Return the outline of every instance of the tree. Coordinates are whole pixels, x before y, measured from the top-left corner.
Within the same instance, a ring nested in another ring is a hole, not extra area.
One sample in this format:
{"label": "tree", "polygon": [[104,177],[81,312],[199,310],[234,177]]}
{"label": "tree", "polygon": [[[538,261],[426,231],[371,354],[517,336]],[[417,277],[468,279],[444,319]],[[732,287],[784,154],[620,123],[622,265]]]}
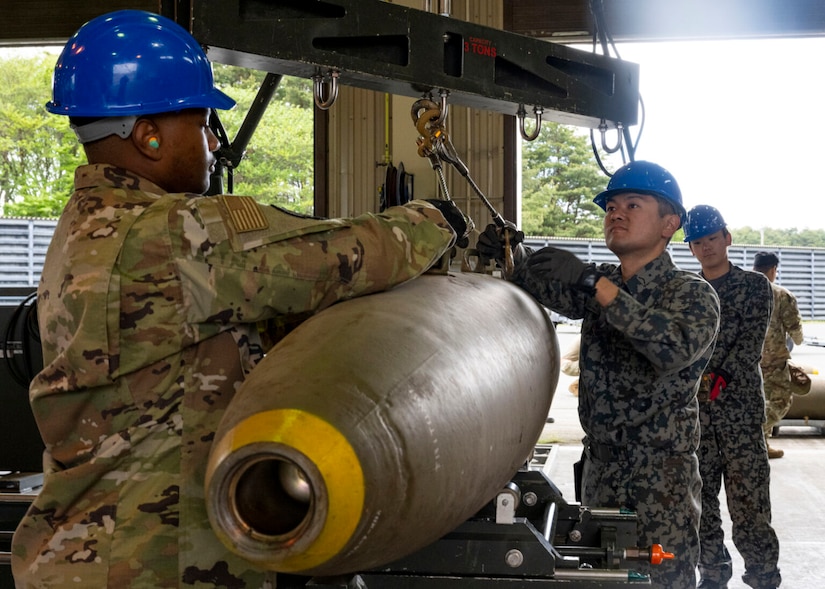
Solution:
{"label": "tree", "polygon": [[591,201],[603,189],[607,181],[594,158],[588,138],[575,132],[574,128],[551,122],[544,122],[537,140],[523,143],[522,190],[522,228],[528,235],[579,237],[601,237],[602,217],[599,207]]}
{"label": "tree", "polygon": [[54,55],[53,56],[0,58],[0,125],[4,130],[0,138],[0,211],[7,216],[24,216],[53,217],[59,215],[72,188],[74,168],[86,160],[65,117],[57,117],[45,111],[44,104],[48,99],[51,75],[55,59]]}
{"label": "tree", "polygon": [[766,244],[786,246],[809,247],[825,247],[825,231],[808,229],[800,230],[795,228],[789,229],[776,229],[766,228],[759,230],[748,226],[738,229],[731,229],[733,243],[748,244]]}
{"label": "tree", "polygon": [[[49,98],[51,74],[57,55],[53,48],[34,56],[21,56],[19,51],[0,51],[0,166],[0,216],[53,217],[59,216],[72,189],[75,168],[85,162],[85,155],[69,126],[67,117],[50,115],[43,106]],[[523,230],[530,235],[601,238],[602,211],[591,201],[608,182],[596,163],[588,138],[573,128],[545,121],[537,140],[523,143]],[[313,100],[310,80],[284,76],[234,175],[234,193],[252,195],[261,201],[304,213],[311,213],[314,188],[313,151]],[[237,132],[265,76],[264,72],[219,64],[214,65],[216,84],[240,103],[235,110],[221,112],[220,117],[231,140]],[[778,246],[825,247],[825,230],[731,228],[734,243],[763,244]],[[673,240],[681,241],[681,231]]]}
{"label": "tree", "polygon": [[[86,162],[85,154],[69,126],[68,117],[51,115],[43,106],[50,96],[51,77],[56,55],[49,54],[33,57],[0,58],[0,123],[5,131],[0,138],[0,213],[7,216],[58,217],[73,189],[74,168]],[[312,213],[313,180],[312,107],[311,81],[285,76],[253,136],[242,161],[235,172],[234,192],[254,196],[262,202],[279,205],[303,213]],[[220,113],[220,117],[231,139],[237,132],[265,76],[263,72],[218,64],[214,66],[216,84],[238,101],[238,108]]]}
{"label": "tree", "polygon": [[[278,205],[297,212],[309,214],[313,212],[314,177],[313,160],[313,103],[311,82],[304,79],[284,76],[253,136],[234,177],[234,193],[255,196],[259,202]],[[265,76],[264,72],[216,64],[214,65],[216,84],[233,97],[239,104],[234,110],[219,113],[231,141],[254,100]]]}

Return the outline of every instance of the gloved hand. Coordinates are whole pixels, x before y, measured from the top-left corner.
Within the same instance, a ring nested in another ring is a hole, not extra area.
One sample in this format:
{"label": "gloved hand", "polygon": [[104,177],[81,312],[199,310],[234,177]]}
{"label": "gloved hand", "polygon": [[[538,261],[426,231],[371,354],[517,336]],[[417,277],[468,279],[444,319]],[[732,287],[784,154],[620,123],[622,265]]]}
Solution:
{"label": "gloved hand", "polygon": [[518,230],[516,226],[511,222],[505,220],[505,226],[502,228],[492,223],[486,226],[485,230],[480,234],[477,242],[476,249],[480,255],[488,259],[492,259],[500,262],[505,259],[505,235],[508,236],[511,249],[515,251],[518,245],[524,241],[524,233]]}
{"label": "gloved hand", "polygon": [[537,275],[542,275],[549,279],[554,280],[591,295],[595,295],[596,290],[595,285],[601,275],[594,264],[586,264],[572,253],[566,250],[548,246],[531,255],[525,263],[526,270]]}
{"label": "gloved hand", "polygon": [[731,375],[724,370],[725,369],[718,368],[707,373],[709,394],[709,400],[714,401],[728,385],[731,380]]}
{"label": "gloved hand", "polygon": [[426,199],[426,201],[436,207],[442,214],[447,222],[452,228],[456,234],[457,238],[455,245],[460,248],[466,248],[469,244],[469,232],[473,229],[474,225],[461,211],[452,200],[430,199]]}

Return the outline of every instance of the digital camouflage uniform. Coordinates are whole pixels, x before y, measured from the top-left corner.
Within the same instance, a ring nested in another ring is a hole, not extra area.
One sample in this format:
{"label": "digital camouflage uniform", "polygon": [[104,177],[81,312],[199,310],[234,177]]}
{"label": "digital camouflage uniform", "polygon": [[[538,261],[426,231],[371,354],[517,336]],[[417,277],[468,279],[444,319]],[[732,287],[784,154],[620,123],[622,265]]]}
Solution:
{"label": "digital camouflage uniform", "polygon": [[721,321],[715,349],[707,370],[725,370],[731,376],[727,385],[713,402],[700,392],[700,414],[702,434],[699,456],[703,484],[702,499],[700,574],[705,579],[723,584],[732,576],[731,557],[724,543],[719,496],[723,480],[732,526],[732,539],[745,563],[745,582],[755,588],[777,587],[781,581],[777,565],[779,547],[777,537],[771,525],[770,470],[762,427],[765,413],[761,374],[759,364],[763,344],[773,304],[770,281],[762,274],[741,269],[731,264],[729,272],[722,277],[711,281],[721,301]]}
{"label": "digital camouflage uniform", "polygon": [[779,285],[771,283],[774,305],[763,347],[761,359],[766,405],[766,421],[763,428],[765,437],[769,437],[773,428],[787,413],[791,406],[793,395],[788,364],[790,354],[787,344],[787,337],[790,337],[795,344],[800,345],[803,341],[802,321],[795,296],[790,291]]}
{"label": "digital camouflage uniform", "polygon": [[455,239],[438,210],[421,201],[348,220],[322,220],[290,214],[278,208],[258,205],[248,197],[167,194],[149,181],[106,164],[78,167],[71,197],[55,231],[42,274],[38,302],[45,367],[31,385],[32,407],[46,444],[45,484],[14,534],[12,564],[18,588],[229,587],[262,587],[266,575],[230,553],[210,531],[204,500],[204,474],[214,431],[235,391],[263,352],[256,323],[266,320],[289,323],[345,299],[386,289],[415,277],[429,267]]}
{"label": "digital camouflage uniform", "polygon": [[651,576],[653,586],[663,589],[694,589],[699,546],[700,482],[696,452],[699,441],[697,382],[710,356],[719,321],[719,303],[712,288],[694,274],[678,269],[665,251],[625,283],[619,266],[603,263],[598,270],[621,288],[617,298],[604,308],[592,297],[525,271],[522,265],[513,280],[550,308],[570,318],[583,318],[581,337],[579,415],[585,434],[586,456],[582,488],[582,503],[594,507],[623,507],[637,512],[640,547],[658,543],[676,556],[655,567],[639,562],[637,569]]}

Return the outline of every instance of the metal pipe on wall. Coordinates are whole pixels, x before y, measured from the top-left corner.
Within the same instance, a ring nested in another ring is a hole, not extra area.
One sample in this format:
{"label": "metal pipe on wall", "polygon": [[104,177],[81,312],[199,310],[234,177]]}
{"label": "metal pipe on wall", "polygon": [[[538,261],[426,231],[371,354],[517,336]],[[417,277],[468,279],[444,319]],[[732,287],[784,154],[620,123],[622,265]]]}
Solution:
{"label": "metal pipe on wall", "polygon": [[[451,0],[438,0],[438,14],[442,16],[451,16]],[[424,0],[423,10],[427,12],[432,12],[432,0]]]}

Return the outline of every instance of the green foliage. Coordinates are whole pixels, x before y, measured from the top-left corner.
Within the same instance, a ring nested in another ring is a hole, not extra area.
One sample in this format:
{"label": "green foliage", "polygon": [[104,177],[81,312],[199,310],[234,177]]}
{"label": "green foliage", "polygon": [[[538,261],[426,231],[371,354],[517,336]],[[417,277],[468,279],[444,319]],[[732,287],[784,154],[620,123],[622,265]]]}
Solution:
{"label": "green foliage", "polygon": [[[284,77],[252,137],[241,162],[234,174],[234,193],[253,196],[260,202],[277,205],[297,212],[309,214],[313,212],[314,179],[313,158],[313,119],[311,82],[302,78]],[[239,103],[234,110],[220,113],[221,120],[231,141],[239,129],[265,77],[265,73],[236,67],[214,64],[216,84]]]}
{"label": "green foliage", "polygon": [[[31,57],[12,51],[0,51],[0,177],[0,214],[7,216],[58,217],[72,189],[74,169],[85,162],[85,156],[65,117],[50,115],[43,106],[50,96],[51,73],[58,54],[54,50]],[[570,127],[545,121],[537,141],[523,143],[523,229],[528,235],[602,238],[602,211],[591,201],[607,182],[596,162],[588,138]],[[261,201],[304,213],[312,213],[313,181],[313,117],[311,80],[284,77],[256,130],[234,177],[234,193],[254,196]],[[216,64],[214,70],[217,85],[239,102],[235,110],[221,113],[221,119],[230,140],[237,134],[265,76],[263,72]],[[745,227],[731,230],[734,243],[782,246],[825,247],[825,230],[759,229]],[[682,238],[681,230],[673,239],[679,243]]]}
{"label": "green foliage", "polygon": [[738,244],[767,244],[777,246],[816,247],[825,247],[825,231],[806,229],[773,229],[767,228],[763,230],[755,229],[748,226],[740,229],[731,229],[732,241]]}
{"label": "green foliage", "polygon": [[[82,148],[70,128],[67,117],[51,115],[43,106],[50,96],[51,76],[57,55],[47,54],[34,57],[0,57],[0,124],[4,130],[0,138],[0,211],[6,216],[47,217],[59,216],[73,187],[74,169],[86,162]],[[256,130],[234,177],[234,193],[254,196],[260,201],[311,214],[313,206],[313,123],[311,81],[303,79],[284,77]],[[233,111],[221,113],[221,119],[230,140],[237,134],[265,76],[263,72],[215,64],[216,83],[239,102]]]}
{"label": "green foliage", "polygon": [[[527,235],[567,237],[603,238],[602,225],[603,211],[591,201],[606,185],[608,180],[602,173],[594,157],[588,137],[577,132],[575,128],[544,121],[538,138],[532,142],[522,142],[522,228]],[[772,246],[825,247],[825,231],[805,229],[754,229],[748,226],[738,229],[730,228],[733,243]],[[681,243],[685,236],[681,228],[672,238],[672,243]]]}
{"label": "green foliage", "polygon": [[550,122],[544,122],[537,140],[522,143],[522,227],[526,234],[539,236],[602,237],[602,210],[591,201],[603,189],[607,182],[593,155],[588,138],[576,133],[574,128]]}
{"label": "green foliage", "polygon": [[59,215],[72,189],[74,169],[86,160],[65,117],[57,117],[48,113],[43,106],[50,96],[51,74],[56,56],[46,55],[32,58],[18,57],[0,58],[0,127],[4,128],[0,140],[0,207],[5,216],[23,216],[54,217]]}

